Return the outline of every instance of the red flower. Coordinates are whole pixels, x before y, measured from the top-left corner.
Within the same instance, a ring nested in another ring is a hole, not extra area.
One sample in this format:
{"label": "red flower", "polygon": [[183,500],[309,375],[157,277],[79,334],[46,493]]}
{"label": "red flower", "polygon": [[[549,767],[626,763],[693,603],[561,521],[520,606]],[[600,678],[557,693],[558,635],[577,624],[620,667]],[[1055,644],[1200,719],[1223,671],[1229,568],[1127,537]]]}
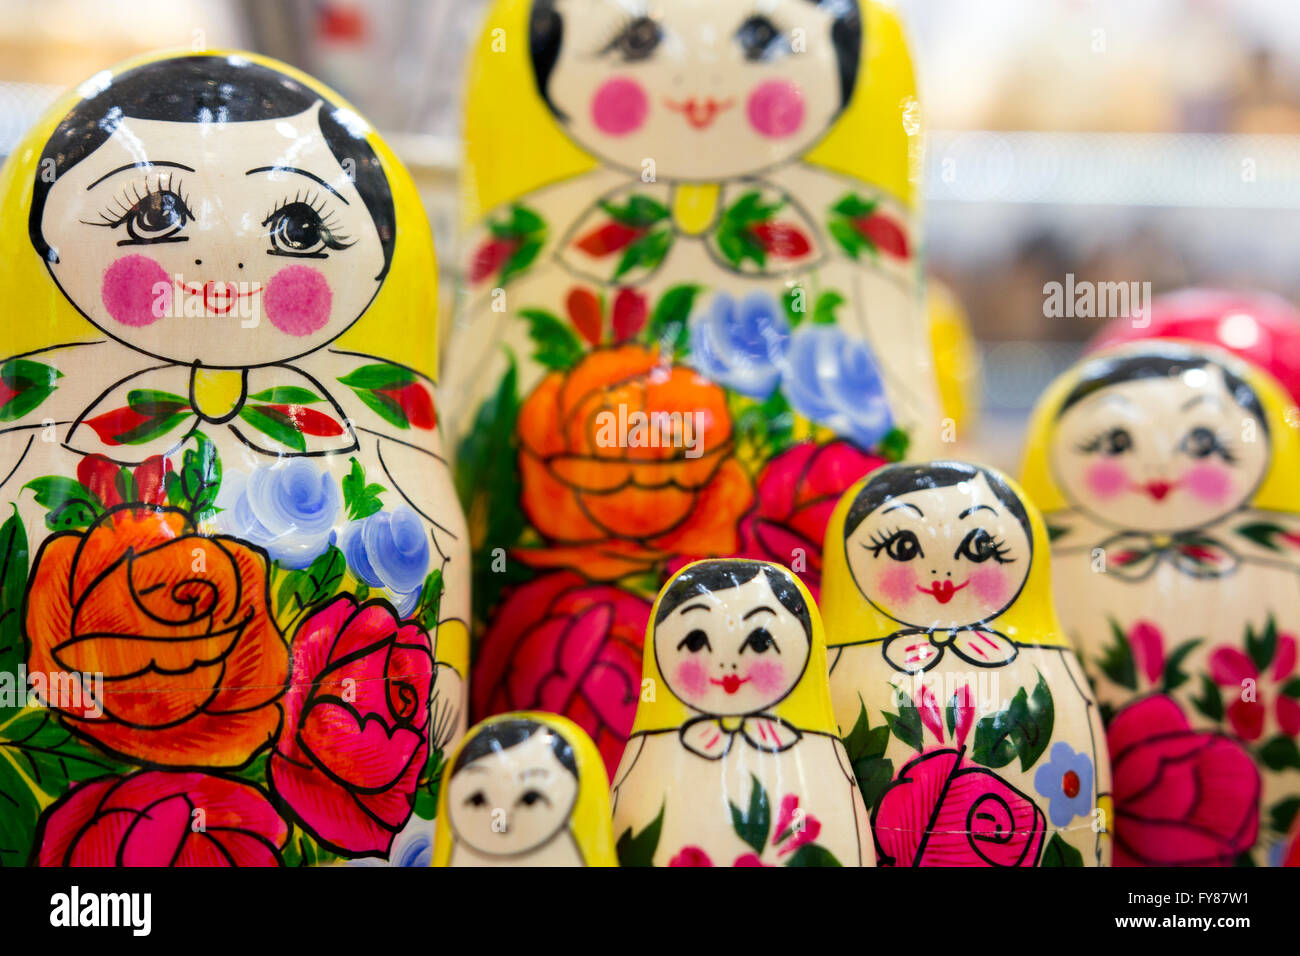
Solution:
{"label": "red flower", "polygon": [[[1260,687],[1261,677],[1259,670],[1249,656],[1234,647],[1220,647],[1212,653],[1209,660],[1210,673],[1216,685],[1233,690],[1234,698],[1227,708],[1227,717],[1235,732],[1242,740],[1255,741],[1262,736],[1267,713],[1266,697]],[[1271,664],[1271,684],[1278,685],[1286,683],[1294,674],[1297,655],[1297,643],[1295,637],[1287,633],[1278,633]],[[1293,737],[1300,735],[1300,703],[1283,693],[1280,686],[1273,688],[1275,702],[1274,711],[1278,725],[1284,734]],[[1243,699],[1244,683],[1247,679],[1254,684],[1254,700]]]}
{"label": "red flower", "polygon": [[1260,776],[1251,756],[1236,742],[1220,733],[1193,731],[1178,705],[1166,695],[1149,696],[1119,710],[1107,730],[1112,767],[1115,808],[1115,866],[1228,865],[1255,843],[1258,827]]}
{"label": "red flower", "polygon": [[623,249],[644,235],[648,230],[648,226],[632,226],[615,221],[611,221],[590,231],[575,241],[575,245],[591,257],[600,258]]}
{"label": "red flower", "polygon": [[909,249],[906,234],[894,220],[882,214],[877,213],[852,219],[852,226],[858,234],[872,243],[875,248],[891,256],[906,260],[909,256]]}
{"label": "red flower", "polygon": [[634,718],[640,686],[644,634],[651,607],[649,602],[613,586],[592,585],[575,572],[562,571],[545,575],[512,591],[500,605],[481,641],[472,674],[472,701],[475,721],[497,713],[527,708],[561,713],[581,725],[596,742],[612,780]]}
{"label": "red flower", "polygon": [[[123,468],[103,455],[95,454],[83,457],[77,466],[77,479],[87,489],[96,495],[107,509],[128,501],[157,506],[166,505],[165,474],[174,470],[171,461],[160,456],[152,456],[131,470]],[[123,473],[130,475],[135,484],[134,494],[130,499],[124,498],[124,492],[130,493],[130,481],[124,482]]]}
{"label": "red flower", "polygon": [[81,784],[62,797],[46,814],[38,827],[36,863],[43,866],[282,866],[281,851],[287,842],[289,827],[260,790],[246,782],[194,772],[141,771],[125,777],[107,777]]}
{"label": "red flower", "polygon": [[1144,675],[1152,685],[1159,685],[1165,666],[1165,659],[1163,647],[1164,641],[1162,633],[1158,627],[1150,622],[1143,620],[1135,623],[1126,637],[1138,672]]}
{"label": "red flower", "polygon": [[410,817],[419,777],[427,762],[429,706],[433,671],[433,649],[428,635],[417,624],[399,622],[388,605],[375,601],[359,607],[351,595],[338,597],[304,620],[293,639],[293,682],[284,699],[284,725],[269,762],[268,775],[274,789],[317,838],[332,849],[348,855],[387,854],[394,838]]}
{"label": "red flower", "polygon": [[[597,347],[604,339],[605,309],[603,300],[593,290],[575,285],[566,298],[566,311],[570,321],[588,343]],[[621,343],[633,337],[643,326],[648,315],[648,303],[644,294],[628,286],[619,290],[615,296],[610,317],[610,325],[614,344]]]}
{"label": "red flower", "polygon": [[[671,858],[668,865],[672,867],[710,867],[714,865],[706,852],[696,846],[687,846]],[[738,859],[737,865],[756,865],[754,864],[741,864]]]}
{"label": "red flower", "polygon": [[751,232],[769,254],[780,259],[795,259],[808,255],[811,250],[811,245],[807,237],[794,224],[775,222],[763,222],[750,227]]}
{"label": "red flower", "polygon": [[495,238],[482,243],[474,253],[469,271],[470,282],[476,284],[494,274],[505,265],[521,245],[521,240],[514,238]]}

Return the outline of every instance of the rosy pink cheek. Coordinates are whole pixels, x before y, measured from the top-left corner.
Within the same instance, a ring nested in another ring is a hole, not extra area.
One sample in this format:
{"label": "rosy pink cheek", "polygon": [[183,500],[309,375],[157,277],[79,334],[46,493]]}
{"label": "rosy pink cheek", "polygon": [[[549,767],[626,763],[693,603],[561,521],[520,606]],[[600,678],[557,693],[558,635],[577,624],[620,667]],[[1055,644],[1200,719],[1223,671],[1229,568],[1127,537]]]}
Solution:
{"label": "rosy pink cheek", "polygon": [[1232,475],[1227,469],[1211,464],[1196,465],[1185,474],[1184,483],[1194,496],[1208,503],[1221,503],[1229,494],[1232,487]]}
{"label": "rosy pink cheek", "polygon": [[803,124],[805,111],[803,94],[797,84],[789,80],[768,80],[756,87],[749,97],[747,111],[749,122],[757,132],[766,137],[777,139],[793,135]]}
{"label": "rosy pink cheek", "polygon": [[1095,497],[1102,499],[1108,499],[1124,492],[1130,485],[1128,473],[1123,466],[1115,462],[1103,461],[1090,466],[1085,473],[1085,481],[1088,488]]}
{"label": "rosy pink cheek", "polygon": [[101,294],[102,301],[108,313],[120,323],[133,327],[147,326],[161,318],[168,310],[170,302],[171,282],[162,266],[156,260],[140,255],[130,255],[116,261],[104,273]]}
{"label": "rosy pink cheek", "polygon": [[641,85],[631,79],[619,77],[608,80],[598,89],[591,102],[591,113],[593,121],[598,129],[610,136],[622,136],[637,130],[645,123],[649,108],[648,98]]}
{"label": "rosy pink cheek", "polygon": [[981,568],[973,572],[968,579],[970,588],[983,605],[1001,608],[1009,598],[1012,584],[1009,574],[1002,568],[994,566]]}
{"label": "rosy pink cheek", "polygon": [[320,271],[306,266],[294,265],[279,271],[272,277],[263,294],[265,310],[270,321],[279,330],[293,336],[306,336],[326,326],[330,314],[332,295],[328,282]]}
{"label": "rosy pink cheek", "polygon": [[750,668],[747,675],[755,689],[764,694],[775,694],[785,689],[786,680],[785,669],[779,661],[760,661]]}
{"label": "rosy pink cheek", "polygon": [[674,686],[682,693],[688,696],[696,698],[703,696],[708,688],[707,672],[704,664],[698,659],[693,657],[680,663],[674,673]]}
{"label": "rosy pink cheek", "polygon": [[916,574],[909,565],[896,563],[879,574],[876,580],[877,591],[893,606],[903,604],[914,599],[917,595],[917,581]]}

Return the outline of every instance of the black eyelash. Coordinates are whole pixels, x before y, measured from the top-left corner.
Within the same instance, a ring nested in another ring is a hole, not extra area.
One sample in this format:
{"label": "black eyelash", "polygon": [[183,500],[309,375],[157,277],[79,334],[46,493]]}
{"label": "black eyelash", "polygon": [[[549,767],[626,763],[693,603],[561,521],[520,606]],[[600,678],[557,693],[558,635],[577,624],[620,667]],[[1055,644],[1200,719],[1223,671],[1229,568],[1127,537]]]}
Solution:
{"label": "black eyelash", "polygon": [[866,545],[871,550],[873,557],[877,557],[881,551],[885,549],[898,533],[899,528],[895,528],[887,531],[878,531],[870,538]]}
{"label": "black eyelash", "polygon": [[1095,453],[1101,449],[1103,440],[1108,436],[1109,430],[1098,432],[1096,436],[1086,442],[1076,445],[1076,450],[1082,453]]}
{"label": "black eyelash", "polygon": [[169,192],[180,199],[180,212],[187,223],[195,219],[190,207],[190,196],[184,192],[183,182],[172,172],[154,174],[143,179],[144,193],[139,192],[141,181],[134,181],[124,187],[121,193],[112,200],[112,205],[106,207],[98,213],[99,221],[80,220],[81,224],[111,228],[117,228],[127,222],[133,209],[151,196]]}
{"label": "black eyelash", "polygon": [[1011,550],[1002,539],[995,539],[992,545],[993,558],[1003,564],[1013,563],[1018,559],[1012,558],[1006,558],[1005,555],[1010,554]]}
{"label": "black eyelash", "polygon": [[307,204],[320,218],[320,231],[324,247],[337,251],[347,248],[356,243],[350,236],[337,234],[336,229],[337,214],[332,207],[328,207],[324,195],[310,190],[305,194],[299,189],[291,198],[286,194],[264,218],[260,224],[264,227],[270,225],[277,215],[287,208],[298,203]]}

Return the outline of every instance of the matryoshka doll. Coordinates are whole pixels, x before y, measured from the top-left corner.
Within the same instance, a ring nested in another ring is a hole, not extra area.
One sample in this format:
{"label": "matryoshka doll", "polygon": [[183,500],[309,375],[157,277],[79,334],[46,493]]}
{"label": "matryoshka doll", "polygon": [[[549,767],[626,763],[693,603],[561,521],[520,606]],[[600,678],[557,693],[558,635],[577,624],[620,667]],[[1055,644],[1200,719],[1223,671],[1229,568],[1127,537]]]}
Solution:
{"label": "matryoshka doll", "polygon": [[1062,619],[1092,681],[1107,720],[1114,775],[1116,863],[1128,865],[1223,865],[1276,862],[1300,796],[1300,675],[1295,658],[1300,615],[1300,454],[1290,398],[1270,376],[1211,346],[1154,341],[1118,347],[1087,358],[1061,377],[1043,396],[1032,422],[1023,477],[1052,530],[1057,597]]}
{"label": "matryoshka doll", "polygon": [[471,72],[466,110],[465,202],[468,262],[460,310],[446,365],[444,407],[458,444],[458,482],[474,536],[476,629],[475,716],[524,707],[561,708],[592,734],[613,771],[635,710],[640,639],[654,594],[669,573],[694,558],[742,556],[792,565],[817,594],[822,536],[833,499],[857,478],[887,460],[935,447],[942,434],[922,295],[916,198],[919,116],[906,45],[894,14],[867,0],[500,0],[489,14]]}
{"label": "matryoshka doll", "polygon": [[828,629],[831,692],[838,723],[868,809],[881,866],[1097,866],[1109,863],[1108,812],[1110,773],[1098,706],[1052,609],[1047,536],[1040,515],[1011,481],[994,469],[953,461],[887,466],[857,484],[840,500],[828,528],[822,605]]}
{"label": "matryoshka doll", "polygon": [[607,774],[600,754],[590,737],[572,721],[554,714],[538,712],[513,712],[492,717],[471,728],[449,759],[440,792],[439,823],[433,856],[433,866],[485,866],[608,867],[617,865],[612,834]]}
{"label": "matryoshka doll", "polygon": [[225,52],[151,56],[103,71],[64,97],[15,150],[0,176],[0,287],[8,302],[0,380],[0,671],[28,685],[0,697],[0,737],[15,766],[47,767],[35,775],[0,766],[5,864],[253,864],[414,860],[429,851],[436,802],[431,771],[464,726],[469,597],[468,540],[442,447],[433,403],[435,262],[429,227],[409,175],[360,116],[316,80],[260,55]]}
{"label": "matryoshka doll", "polygon": [[768,562],[728,559],[692,563],[672,577],[657,598],[645,641],[643,687],[633,729],[612,787],[619,860],[623,866],[871,866],[875,858],[865,809],[834,722],[826,676],[826,651],[819,613],[805,586],[787,569]]}

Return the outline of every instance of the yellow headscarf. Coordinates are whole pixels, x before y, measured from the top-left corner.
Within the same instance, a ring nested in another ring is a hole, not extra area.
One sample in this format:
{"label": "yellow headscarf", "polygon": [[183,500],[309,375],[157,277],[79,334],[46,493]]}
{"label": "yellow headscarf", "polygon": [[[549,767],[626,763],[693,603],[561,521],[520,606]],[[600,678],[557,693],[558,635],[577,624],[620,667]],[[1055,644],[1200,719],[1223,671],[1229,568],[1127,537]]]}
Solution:
{"label": "yellow headscarf", "polygon": [[[528,41],[531,0],[499,0],[490,10],[470,63],[465,110],[462,223],[473,224],[491,210],[541,188],[598,168],[598,161],[571,141],[536,91]],[[920,120],[911,60],[901,25],[894,11],[874,0],[862,0],[863,48],[857,86],[850,102],[825,138],[804,157],[806,162],[871,183],[909,205],[915,204],[920,176]],[[500,112],[509,112],[509,123],[500,123]]]}
{"label": "yellow headscarf", "polygon": [[[64,94],[23,138],[0,170],[0,206],[6,211],[0,223],[0,285],[21,308],[22,321],[7,321],[1,358],[59,344],[103,337],[68,301],[53,281],[28,237],[28,217],[43,148],[58,125],[79,101],[97,92],[115,76],[144,65],[171,58],[199,56],[236,57],[286,75],[318,93],[326,103],[351,111],[357,118],[387,177],[395,209],[397,236],[391,265],[378,293],[361,319],[332,343],[335,347],[373,354],[397,356],[431,377],[437,377],[436,320],[437,267],[430,228],[412,178],[380,137],[359,118],[359,114],[336,93],[308,75],[274,59],[242,51],[208,51],[173,50],[155,52],[117,64]],[[423,354],[412,355],[411,342],[428,342]]]}
{"label": "yellow headscarf", "polygon": [[[825,634],[817,605],[801,581],[786,568],[770,562],[746,561],[746,564],[762,565],[783,575],[797,587],[809,611],[811,626],[809,659],[799,681],[786,697],[767,711],[800,731],[820,732],[838,736],[839,731],[834,716],[830,697]],[[650,614],[643,654],[643,687],[653,688],[655,692],[651,701],[643,696],[638,706],[632,734],[678,729],[697,714],[673,694],[660,674],[654,649],[655,622],[663,596],[678,578],[705,562],[694,562],[675,573],[659,593]]]}
{"label": "yellow headscarf", "polygon": [[1299,421],[1294,415],[1294,402],[1280,384],[1268,373],[1216,347],[1200,343],[1162,339],[1157,341],[1129,343],[1093,353],[1055,380],[1040,399],[1031,417],[1021,478],[1027,491],[1039,507],[1047,514],[1072,507],[1053,476],[1050,464],[1050,450],[1061,406],[1091,363],[1153,348],[1168,347],[1170,342],[1202,353],[1247,383],[1258,398],[1262,407],[1272,454],[1268,469],[1250,505],[1259,510],[1300,513],[1300,502],[1295,493],[1297,477],[1300,473],[1300,433],[1288,420]]}
{"label": "yellow headscarf", "polygon": [[[825,539],[821,600],[831,648],[886,638],[900,630],[901,625],[876,608],[862,595],[850,572],[845,545],[845,523],[853,502],[866,486],[887,469],[879,469],[856,483],[841,498],[832,514]],[[1030,523],[1032,551],[1030,569],[1022,590],[1012,605],[987,623],[1014,643],[1028,646],[1069,647],[1056,613],[1051,590],[1049,541],[1041,515],[1017,483],[996,469],[980,466],[974,466],[1004,481],[1024,507]]]}
{"label": "yellow headscarf", "polygon": [[519,711],[495,715],[472,727],[447,758],[440,793],[432,865],[436,867],[448,867],[454,843],[447,807],[450,772],[466,745],[485,730],[497,724],[514,720],[528,720],[544,725],[562,738],[572,747],[578,776],[578,792],[569,823],[570,831],[586,865],[593,867],[613,867],[618,865],[612,832],[612,813],[609,800],[607,772],[602,757],[593,741],[577,724],[558,714],[532,711]]}

